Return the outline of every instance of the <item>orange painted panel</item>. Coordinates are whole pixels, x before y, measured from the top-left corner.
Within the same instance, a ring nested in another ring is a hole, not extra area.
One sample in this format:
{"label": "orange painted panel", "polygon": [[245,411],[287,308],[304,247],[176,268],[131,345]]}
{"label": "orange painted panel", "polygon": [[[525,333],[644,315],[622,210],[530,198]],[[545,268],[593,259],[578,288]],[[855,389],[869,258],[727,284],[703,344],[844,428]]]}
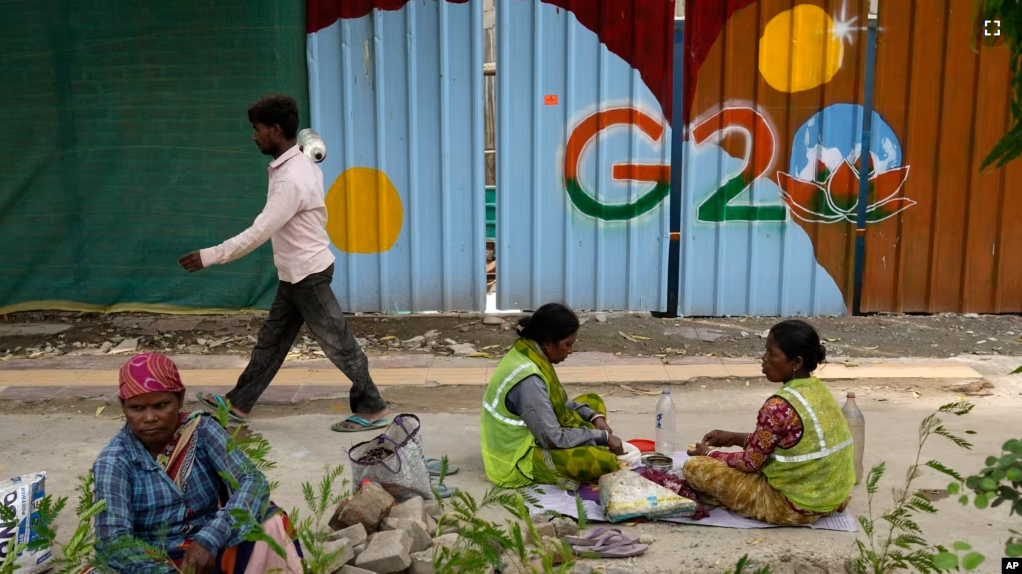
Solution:
{"label": "orange painted panel", "polygon": [[[781,309],[790,308],[790,297],[817,297],[812,309],[851,310],[854,284],[855,238],[855,206],[860,185],[856,153],[861,140],[869,0],[690,0],[686,13],[685,114],[689,136],[697,150],[707,145],[704,133],[718,136],[710,140],[731,158],[743,160],[744,169],[736,175],[715,161],[687,159],[686,194],[696,205],[693,228],[715,224],[722,239],[730,232],[746,233],[749,250],[720,239],[710,246],[729,266],[755,265],[754,260],[775,261],[779,267]],[[719,192],[706,201],[703,188],[693,183],[695,171],[716,170]],[[748,289],[748,300],[758,297],[757,287]],[[756,115],[755,121],[741,119],[750,112]],[[759,199],[749,191],[758,185]],[[900,175],[892,171],[886,179]],[[748,252],[749,261],[740,260]]]}
{"label": "orange painted panel", "polygon": [[911,171],[900,194],[916,204],[881,224],[867,227],[862,312],[962,312],[1001,313],[1022,311],[1022,232],[1022,189],[1009,183],[1022,176],[1022,160],[1016,160],[1005,169],[979,174],[979,164],[1010,124],[1007,53],[1003,46],[980,44],[978,53],[970,47],[975,22],[968,16],[974,13],[973,0],[903,0],[880,3],[874,108],[899,138],[903,164]]}

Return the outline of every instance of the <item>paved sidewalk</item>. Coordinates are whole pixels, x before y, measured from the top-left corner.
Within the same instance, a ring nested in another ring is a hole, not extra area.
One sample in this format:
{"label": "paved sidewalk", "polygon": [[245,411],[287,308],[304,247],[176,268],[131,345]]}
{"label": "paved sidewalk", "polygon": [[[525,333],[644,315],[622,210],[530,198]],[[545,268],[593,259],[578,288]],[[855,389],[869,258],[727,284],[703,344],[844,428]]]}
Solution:
{"label": "paved sidewalk", "polygon": [[[656,357],[620,357],[606,353],[577,353],[556,369],[563,383],[679,383],[694,379],[755,378],[761,376],[760,363],[756,361],[702,357],[679,357],[666,364]],[[78,397],[106,396],[117,389],[117,369],[127,355],[94,357],[62,357],[58,360],[25,360],[0,363],[0,399],[43,400],[59,396]],[[403,355],[370,360],[372,376],[379,387],[429,384],[483,386],[489,381],[499,361],[494,360],[418,355]],[[881,379],[938,379],[972,380],[981,379],[982,375],[967,364],[955,361],[892,361],[859,359],[854,362],[826,364],[817,375],[826,380]],[[326,360],[288,362],[280,371],[261,401],[290,403],[306,400],[346,397],[351,382]],[[195,390],[223,391],[232,387],[244,368],[245,358],[226,356],[175,356],[186,385]]]}

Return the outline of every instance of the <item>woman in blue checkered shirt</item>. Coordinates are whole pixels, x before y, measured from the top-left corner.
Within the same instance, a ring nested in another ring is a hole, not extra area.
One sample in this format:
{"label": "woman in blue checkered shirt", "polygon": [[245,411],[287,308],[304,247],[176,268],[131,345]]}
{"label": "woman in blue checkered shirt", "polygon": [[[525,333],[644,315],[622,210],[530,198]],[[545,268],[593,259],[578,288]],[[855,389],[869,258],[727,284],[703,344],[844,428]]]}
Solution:
{"label": "woman in blue checkered shirt", "polygon": [[[272,571],[302,573],[300,551],[286,516],[270,502],[268,481],[241,451],[228,449],[229,433],[205,412],[181,412],[185,389],[174,362],[157,352],[133,357],[119,372],[120,396],[127,424],[100,453],[94,465],[96,499],[106,500],[107,508],[95,518],[98,563],[125,574],[158,574],[184,571],[199,574],[235,574]],[[265,542],[244,542],[245,531],[230,514],[235,509],[247,510],[286,551],[286,558],[273,553]],[[151,549],[146,551],[137,541],[145,542]],[[227,485],[222,476],[233,477]]]}

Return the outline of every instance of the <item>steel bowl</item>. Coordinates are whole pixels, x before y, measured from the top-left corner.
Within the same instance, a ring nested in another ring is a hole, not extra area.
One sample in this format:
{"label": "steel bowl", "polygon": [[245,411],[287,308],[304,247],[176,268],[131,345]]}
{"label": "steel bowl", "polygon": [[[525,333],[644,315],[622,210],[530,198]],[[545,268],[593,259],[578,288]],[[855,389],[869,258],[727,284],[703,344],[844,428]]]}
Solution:
{"label": "steel bowl", "polygon": [[667,456],[658,454],[656,455],[651,455],[645,458],[643,462],[645,467],[662,473],[669,473],[673,467],[673,459]]}

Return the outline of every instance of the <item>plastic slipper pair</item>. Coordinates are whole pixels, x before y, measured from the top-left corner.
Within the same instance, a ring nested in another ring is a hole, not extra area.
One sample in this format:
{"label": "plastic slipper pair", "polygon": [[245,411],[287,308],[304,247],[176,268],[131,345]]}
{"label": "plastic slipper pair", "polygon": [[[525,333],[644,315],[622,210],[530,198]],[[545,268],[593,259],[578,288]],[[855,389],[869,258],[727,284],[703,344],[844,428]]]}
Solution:
{"label": "plastic slipper pair", "polygon": [[239,425],[247,425],[248,422],[246,418],[236,414],[230,410],[226,398],[220,395],[205,393],[201,391],[196,393],[197,399],[201,404],[210,409],[216,414],[221,408],[227,410],[229,422]]}
{"label": "plastic slipper pair", "polygon": [[[442,462],[441,459],[431,458],[426,458],[426,464],[430,477],[439,477],[441,473]],[[450,476],[456,474],[460,468],[452,464],[448,464],[448,468],[446,476]]]}
{"label": "plastic slipper pair", "polygon": [[[361,432],[385,427],[390,424],[389,419],[384,418],[371,422],[364,418],[353,414],[345,419],[342,423],[337,423],[331,426],[331,430],[338,432]],[[360,426],[354,428],[343,426],[344,423],[354,423]]]}
{"label": "plastic slipper pair", "polygon": [[625,535],[617,528],[597,528],[585,532],[576,537],[572,536],[564,537],[565,541],[571,544],[577,555],[587,558],[626,558],[640,555],[648,549],[648,545],[639,543],[637,539]]}

